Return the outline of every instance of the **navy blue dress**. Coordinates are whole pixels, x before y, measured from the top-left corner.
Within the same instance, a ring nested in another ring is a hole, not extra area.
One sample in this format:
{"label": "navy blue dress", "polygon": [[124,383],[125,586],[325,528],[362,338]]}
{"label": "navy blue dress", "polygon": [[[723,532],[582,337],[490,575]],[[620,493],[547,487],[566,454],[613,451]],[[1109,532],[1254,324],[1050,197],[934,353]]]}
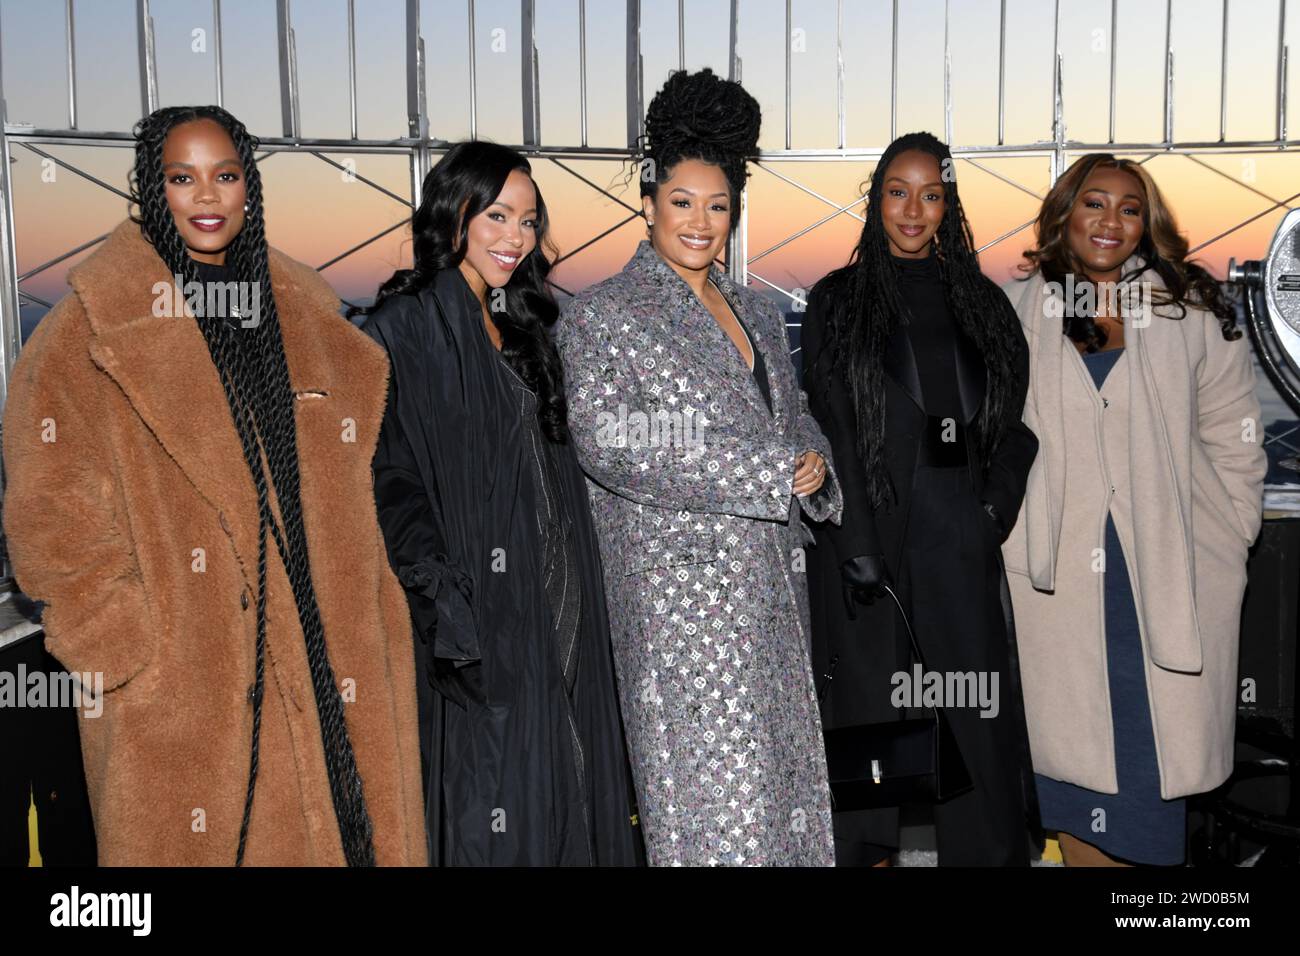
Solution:
{"label": "navy blue dress", "polygon": [[[1104,604],[1108,675],[1114,731],[1118,794],[1105,794],[1036,774],[1044,829],[1068,833],[1095,846],[1110,855],[1134,863],[1153,865],[1181,865],[1185,858],[1186,800],[1162,800],[1138,619],[1125,558],[1113,520],[1108,515],[1105,544]],[[1116,349],[1082,355],[1098,390],[1124,350]]]}

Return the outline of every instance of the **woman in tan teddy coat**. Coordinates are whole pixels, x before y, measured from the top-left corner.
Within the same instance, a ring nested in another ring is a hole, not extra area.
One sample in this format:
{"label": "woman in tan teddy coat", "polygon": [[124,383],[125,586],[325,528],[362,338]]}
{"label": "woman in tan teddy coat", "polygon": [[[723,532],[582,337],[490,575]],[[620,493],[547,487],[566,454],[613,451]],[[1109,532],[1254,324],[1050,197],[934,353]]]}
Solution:
{"label": "woman in tan teddy coat", "polygon": [[410,622],[403,591],[389,568],[372,500],[370,464],[384,408],[388,370],[383,351],[338,315],[336,298],[315,271],[267,247],[254,140],[234,117],[217,107],[161,109],[139,123],[132,188],[140,219],[125,222],[68,277],[73,291],[41,322],[16,364],[4,418],[5,528],[18,583],[44,603],[47,647],[69,670],[103,675],[102,716],[82,720],[81,737],[101,865],[349,865],[426,863]]}

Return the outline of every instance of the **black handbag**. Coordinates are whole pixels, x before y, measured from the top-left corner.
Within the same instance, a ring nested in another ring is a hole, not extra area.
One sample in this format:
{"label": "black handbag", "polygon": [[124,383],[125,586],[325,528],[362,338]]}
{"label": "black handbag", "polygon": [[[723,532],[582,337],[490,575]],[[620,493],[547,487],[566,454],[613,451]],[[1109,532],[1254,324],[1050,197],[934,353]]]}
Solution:
{"label": "black handbag", "polygon": [[[939,803],[973,788],[972,781],[942,708],[934,708],[924,717],[849,726],[823,731],[833,810],[837,812],[898,806],[904,803]],[[906,613],[892,587],[884,586],[906,628],[912,652],[924,671],[925,663]],[[839,657],[833,656],[818,698],[823,699],[832,679]]]}

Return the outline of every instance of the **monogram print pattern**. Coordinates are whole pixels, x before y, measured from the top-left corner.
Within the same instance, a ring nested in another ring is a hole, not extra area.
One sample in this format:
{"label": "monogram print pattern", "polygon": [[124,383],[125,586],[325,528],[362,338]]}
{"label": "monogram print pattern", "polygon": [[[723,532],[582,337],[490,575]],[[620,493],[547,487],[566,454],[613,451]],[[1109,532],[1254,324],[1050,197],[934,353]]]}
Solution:
{"label": "monogram print pattern", "polygon": [[[714,271],[712,281],[749,328],[754,346],[766,359],[773,407],[770,412],[741,355],[685,282],[644,242],[622,273],[584,292],[567,306],[557,337],[564,364],[571,436],[586,473],[604,564],[619,690],[648,854],[653,865],[831,865],[833,860],[828,783],[807,638],[807,598],[801,550],[813,540],[800,515],[838,521],[842,504],[827,442],[811,418],[788,356],[783,318],[773,304]],[[796,457],[812,449],[829,464],[823,489],[801,499],[792,493]]]}

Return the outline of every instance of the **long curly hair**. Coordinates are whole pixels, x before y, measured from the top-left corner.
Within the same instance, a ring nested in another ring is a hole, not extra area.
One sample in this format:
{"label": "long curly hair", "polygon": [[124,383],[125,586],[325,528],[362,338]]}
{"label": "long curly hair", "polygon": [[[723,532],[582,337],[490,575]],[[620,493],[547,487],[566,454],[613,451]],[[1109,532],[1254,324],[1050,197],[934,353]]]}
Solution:
{"label": "long curly hair", "polygon": [[[168,135],[180,125],[200,121],[214,121],[229,134],[243,168],[247,198],[246,223],[225,253],[232,280],[260,286],[260,322],[251,328],[235,327],[216,315],[196,318],[221,383],[243,451],[243,463],[253,478],[259,509],[258,581],[251,754],[246,795],[235,862],[242,865],[258,774],[260,734],[265,685],[267,538],[272,537],[290,582],[305,642],[330,788],[345,856],[349,866],[374,865],[373,830],[344,716],[343,703],[328,659],[322,621],[312,581],[309,550],[301,499],[300,463],[294,417],[294,400],[272,286],[265,230],[262,185],[254,154],[258,142],[234,116],[216,106],[160,108],[136,124],[134,164],[129,179],[132,202],[138,213],[131,216],[173,275],[181,276],[185,286],[200,279],[168,204],[162,154]],[[268,500],[273,485],[280,516],[278,522]]]}
{"label": "long curly hair", "polygon": [[884,465],[885,390],[883,361],[890,339],[907,319],[899,288],[899,267],[890,251],[881,213],[883,186],[890,164],[904,152],[916,150],[934,157],[941,168],[945,211],[933,241],[946,302],[956,324],[978,348],[987,369],[987,391],[977,418],[976,450],[982,467],[986,469],[1007,427],[1019,418],[1015,403],[1017,368],[1026,351],[1013,308],[1001,290],[980,271],[972,234],[959,197],[950,149],[928,131],[902,135],[888,146],[870,178],[864,227],[848,264],[828,274],[812,288],[809,302],[826,320],[826,346],[816,361],[821,367],[810,378],[811,387],[827,388],[832,375],[839,375],[851,393],[857,413],[857,448],[866,472],[869,497],[876,508],[897,498]]}
{"label": "long curly hair", "polygon": [[[1189,243],[1179,232],[1175,218],[1149,172],[1141,164],[1106,153],[1091,153],[1080,158],[1059,178],[1045,198],[1036,223],[1037,246],[1023,253],[1028,262],[1020,266],[1026,278],[1040,272],[1045,280],[1064,285],[1071,276],[1076,287],[1087,282],[1085,267],[1069,246],[1069,222],[1079,196],[1089,176],[1097,169],[1116,169],[1133,175],[1142,193],[1143,233],[1135,252],[1144,263],[1129,274],[1121,276],[1120,283],[1128,282],[1149,268],[1157,274],[1166,288],[1153,294],[1153,305],[1170,306],[1175,312],[1169,318],[1184,319],[1189,305],[1205,309],[1218,317],[1223,337],[1230,341],[1240,337],[1234,309],[1213,276],[1188,257]],[[1093,316],[1067,308],[1062,332],[1090,352],[1103,348],[1107,338],[1105,329],[1097,325]]]}
{"label": "long curly hair", "polygon": [[[412,219],[413,268],[398,270],[380,286],[373,306],[350,309],[349,314],[371,314],[393,295],[414,295],[432,284],[440,270],[458,268],[466,253],[469,222],[497,200],[511,172],[518,171],[532,177],[532,167],[523,155],[508,147],[485,141],[465,141],[453,145],[427,175],[422,186],[422,200]],[[502,357],[538,397],[538,421],[549,440],[563,445],[567,440],[566,409],[561,361],[549,333],[560,313],[546,282],[550,271],[549,217],[541,191],[534,180],[537,198],[537,245],[517,266],[504,290],[505,308],[489,312],[502,337]]]}
{"label": "long curly hair", "polygon": [[668,178],[673,168],[682,160],[695,159],[721,167],[729,186],[731,227],[735,227],[740,217],[740,195],[748,178],[747,159],[756,154],[762,114],[758,102],[738,82],[722,79],[706,68],[694,73],[675,71],[653,98],[646,112],[644,135],[639,139],[639,156],[628,176],[647,169],[640,177],[640,194],[655,199],[660,181]]}

